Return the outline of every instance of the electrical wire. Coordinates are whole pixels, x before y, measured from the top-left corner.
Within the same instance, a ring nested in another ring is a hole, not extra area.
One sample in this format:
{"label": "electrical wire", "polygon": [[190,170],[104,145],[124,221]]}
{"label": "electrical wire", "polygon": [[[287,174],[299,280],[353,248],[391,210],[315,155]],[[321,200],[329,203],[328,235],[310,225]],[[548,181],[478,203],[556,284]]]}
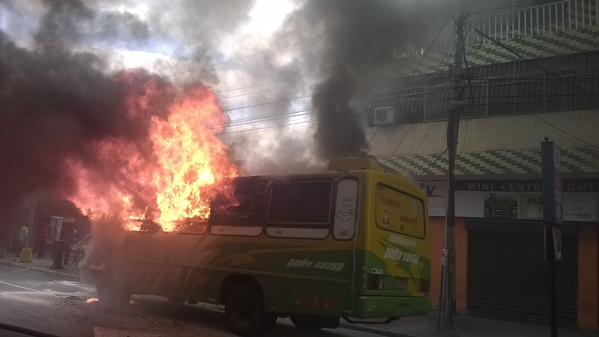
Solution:
{"label": "electrical wire", "polygon": [[[570,134],[556,125],[538,116],[527,115],[546,124],[568,136],[580,142],[596,149],[599,149],[599,147],[588,142],[580,138]],[[523,56],[502,43],[494,39],[475,27],[468,25],[472,28],[479,34],[490,40],[520,58],[525,59]],[[471,113],[473,113],[474,101],[473,103],[474,97],[472,86],[472,79],[470,75],[467,75],[469,85],[471,104]],[[540,69],[547,74],[555,75],[560,80],[564,80],[561,76],[552,72],[541,66],[533,62],[533,65]],[[465,49],[465,44],[461,44],[464,48],[462,55],[463,55],[466,71],[468,71],[469,67],[467,61],[467,57]],[[508,7],[498,8],[504,10],[518,8],[523,6],[510,6]],[[467,132],[469,123],[467,121],[464,137],[464,143],[466,142]],[[433,165],[438,160],[440,156],[438,156],[429,167]],[[572,96],[570,95],[552,95],[552,97],[559,96]],[[531,97],[526,95],[519,96],[520,97]],[[545,97],[548,95],[537,95],[540,96]],[[510,98],[515,97],[512,94]],[[465,145],[465,143],[462,147],[462,151]],[[580,89],[577,85],[576,89]],[[492,96],[495,98],[498,96]],[[446,149],[443,153],[447,151]],[[493,10],[497,11],[498,9]]]}
{"label": "electrical wire", "polygon": [[437,41],[442,32],[446,27],[449,22],[451,17],[447,17],[445,21],[439,29],[434,37],[432,41],[422,55],[413,71],[412,71],[411,75],[414,75],[418,70],[425,58],[428,54]]}
{"label": "electrical wire", "polygon": [[425,171],[429,171],[433,165],[437,164],[436,163],[441,157],[442,156],[447,153],[448,149],[446,148],[445,150],[437,154],[437,155],[433,161],[429,164],[425,170]]}
{"label": "electrical wire", "polygon": [[[512,48],[503,43],[487,34],[478,28],[472,25],[468,24],[473,30],[483,37],[487,39],[502,48],[508,51],[519,58],[523,60],[529,60],[518,52]],[[547,69],[536,62],[530,63],[535,67],[539,69],[544,73],[555,77],[559,79],[564,79],[560,75],[554,72]],[[579,86],[575,86],[577,90],[580,90]]]}
{"label": "electrical wire", "polygon": [[230,108],[224,109],[223,111],[227,112],[249,108],[254,107],[267,105],[279,103],[284,103],[296,100],[307,99],[311,98],[314,96],[312,95],[306,95],[308,96],[291,97],[280,99],[279,100],[263,102],[249,105]]}
{"label": "electrical wire", "polygon": [[418,153],[424,144],[428,139],[431,134],[433,129],[435,125],[435,123],[434,122],[430,122],[431,125],[428,131],[423,139],[420,143],[416,150],[416,153]]}
{"label": "electrical wire", "polygon": [[599,146],[593,144],[564,130],[558,126],[538,116],[532,115],[528,115],[528,116],[545,124],[561,133],[563,135],[570,138],[571,139],[588,146],[596,150],[599,150]]}
{"label": "electrical wire", "polygon": [[306,110],[300,110],[296,111],[286,114],[281,114],[270,116],[266,116],[262,118],[257,119],[251,118],[244,120],[236,120],[226,126],[227,128],[248,125],[257,124],[266,122],[279,119],[288,118],[301,117],[309,115],[312,115],[312,110]]}
{"label": "electrical wire", "polygon": [[[228,96],[222,97],[218,97],[222,100],[226,100],[240,97],[257,95],[260,94],[268,92],[272,92],[274,91],[281,90],[281,86],[276,86],[278,87],[273,87],[269,89],[257,91],[253,91],[253,92],[239,94]],[[307,89],[310,91],[314,88],[312,87],[311,87]]]}
{"label": "electrical wire", "polygon": [[[462,53],[466,76],[468,83],[470,99],[470,115],[474,115],[474,95],[473,90],[472,79],[470,73],[470,69],[466,52],[465,42],[466,41],[462,40]],[[467,139],[468,129],[469,123],[467,120],[464,130],[463,142],[462,146],[458,152],[458,153],[462,153],[466,143]],[[459,136],[458,138],[457,137],[459,143]]]}
{"label": "electrical wire", "polygon": [[246,132],[252,132],[270,129],[278,129],[282,127],[289,126],[311,123],[315,121],[316,120],[311,119],[311,120],[302,121],[283,124],[278,124],[273,126],[258,128],[254,128],[243,130],[227,131],[220,133],[224,135],[229,134],[230,134]]}

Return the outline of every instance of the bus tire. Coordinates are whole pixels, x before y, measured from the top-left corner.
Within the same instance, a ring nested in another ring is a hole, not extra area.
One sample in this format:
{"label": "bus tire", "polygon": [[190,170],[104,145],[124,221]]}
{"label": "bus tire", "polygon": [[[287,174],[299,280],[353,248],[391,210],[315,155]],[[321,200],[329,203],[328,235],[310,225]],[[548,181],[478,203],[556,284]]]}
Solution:
{"label": "bus tire", "polygon": [[263,335],[272,328],[276,320],[276,315],[265,311],[264,299],[260,290],[254,285],[247,283],[242,283],[233,286],[228,292],[225,299],[225,313],[227,321],[233,333],[242,336],[252,337]]}

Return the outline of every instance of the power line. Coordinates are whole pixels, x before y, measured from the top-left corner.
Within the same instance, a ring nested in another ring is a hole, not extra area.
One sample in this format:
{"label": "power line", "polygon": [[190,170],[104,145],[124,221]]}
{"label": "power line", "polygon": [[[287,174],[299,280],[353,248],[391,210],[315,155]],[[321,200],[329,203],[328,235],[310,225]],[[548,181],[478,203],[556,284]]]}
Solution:
{"label": "power line", "polygon": [[267,122],[273,120],[288,118],[299,117],[311,115],[312,110],[306,110],[300,110],[284,114],[269,116],[265,116],[262,118],[250,118],[243,120],[236,120],[226,126],[227,128],[231,127],[235,127],[239,126],[257,124]]}
{"label": "power line", "polygon": [[[478,28],[472,25],[468,24],[469,28],[470,27],[477,33],[488,40],[511,53],[522,60],[529,60],[517,51],[507,45],[496,39],[487,34]],[[533,61],[531,64],[538,69],[539,69],[544,73],[555,77],[559,79],[564,79],[560,75],[552,71]],[[580,92],[580,88],[576,85],[574,83],[574,87]]]}
{"label": "power line", "polygon": [[218,90],[214,90],[215,94],[218,94],[224,92],[230,92],[243,90],[251,88],[266,86],[272,86],[274,82],[266,81],[261,83],[256,84],[256,83],[239,87],[234,88],[225,90],[224,89]]}
{"label": "power line", "polygon": [[[259,103],[242,106],[235,107],[224,109],[223,111],[227,112],[245,109],[253,107],[261,106],[279,103],[283,103],[296,100],[310,99],[315,96],[311,94],[309,95],[300,96],[292,97],[287,97],[276,100],[263,102]],[[377,100],[375,99],[387,98],[385,97],[379,97],[371,98],[370,97],[366,98],[359,99],[356,101],[362,103]],[[413,97],[418,94],[409,94],[407,95],[399,96],[395,95],[390,99],[407,98]],[[389,92],[387,93],[381,93],[376,95],[392,94],[394,92]]]}
{"label": "power line", "polygon": [[435,123],[430,123],[431,125],[427,133],[419,145],[416,150],[417,154],[419,152],[421,148],[428,139],[435,125]]}
{"label": "power line", "polygon": [[[560,132],[564,135],[581,143],[596,149],[599,149],[599,147],[571,134],[554,124],[538,116],[530,116],[533,118],[540,121],[545,124]],[[492,42],[505,49],[521,59],[526,60],[526,58],[516,51],[492,37],[482,31],[476,27],[469,25],[476,32],[480,35],[488,39]],[[552,75],[561,80],[563,80],[563,77],[551,71],[540,65],[536,62],[532,62],[532,65],[544,72],[546,74]],[[581,88],[575,83],[573,83],[573,87],[574,87],[578,90],[578,94],[580,94]]]}
{"label": "power line", "polygon": [[290,101],[304,99],[312,98],[314,96],[312,95],[306,95],[308,96],[291,97],[273,101],[263,102],[255,104],[237,107],[235,107],[222,110],[226,112],[227,112],[249,108],[258,106],[262,106],[272,104],[288,102]]}
{"label": "power line", "polygon": [[304,121],[287,123],[285,124],[278,124],[274,126],[259,128],[253,128],[244,130],[226,131],[220,134],[230,134],[246,132],[251,132],[264,130],[271,129],[275,129],[283,127],[310,123],[316,121],[312,119]]}
{"label": "power line", "polygon": [[442,32],[450,21],[450,17],[449,16],[437,32],[432,41],[422,55],[413,71],[412,70],[412,75],[413,75],[417,72],[423,61],[435,44]]}
{"label": "power line", "polygon": [[[262,90],[239,94],[231,95],[232,96],[218,97],[222,100],[232,99],[235,98],[247,96],[251,96],[261,94],[267,92],[271,92],[279,90],[281,90],[281,86],[274,87],[274,84],[273,87],[269,89]],[[309,88],[310,90],[313,88]]]}
{"label": "power line", "polygon": [[428,165],[425,171],[429,171],[430,170],[432,166],[434,166],[439,159],[446,153],[447,153],[448,149],[446,148],[445,150],[437,154],[437,155],[433,161]]}
{"label": "power line", "polygon": [[593,148],[597,150],[599,150],[599,146],[593,144],[564,130],[558,126],[538,116],[530,115],[528,116],[532,118],[533,118],[547,125],[561,133],[565,136],[570,138],[583,144]]}

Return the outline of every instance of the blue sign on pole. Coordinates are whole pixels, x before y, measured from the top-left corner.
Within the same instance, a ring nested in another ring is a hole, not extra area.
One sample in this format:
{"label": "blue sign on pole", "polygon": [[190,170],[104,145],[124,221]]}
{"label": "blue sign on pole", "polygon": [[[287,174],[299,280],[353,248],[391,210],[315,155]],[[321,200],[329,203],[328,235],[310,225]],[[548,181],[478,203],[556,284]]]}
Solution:
{"label": "blue sign on pole", "polygon": [[560,149],[552,142],[548,141],[544,141],[541,146],[542,152],[542,170],[543,210],[543,220],[546,225],[560,225],[563,223],[562,210],[562,189],[560,169],[561,169],[561,160]]}
{"label": "blue sign on pole", "polygon": [[545,245],[545,256],[549,263],[550,283],[550,305],[551,327],[551,337],[558,337],[557,318],[557,278],[556,261],[561,259],[562,240],[561,229],[561,225],[563,221],[562,212],[562,191],[560,169],[560,165],[561,161],[559,148],[552,142],[545,139],[541,145],[542,167],[543,210]]}

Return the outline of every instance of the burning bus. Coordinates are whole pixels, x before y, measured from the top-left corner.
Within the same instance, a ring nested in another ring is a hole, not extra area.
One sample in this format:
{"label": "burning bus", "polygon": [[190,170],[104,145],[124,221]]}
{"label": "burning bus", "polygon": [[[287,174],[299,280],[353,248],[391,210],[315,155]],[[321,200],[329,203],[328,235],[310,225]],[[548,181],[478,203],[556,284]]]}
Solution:
{"label": "burning bus", "polygon": [[432,308],[428,296],[430,280],[430,245],[425,195],[416,185],[397,175],[386,172],[374,162],[362,160],[341,160],[331,162],[328,172],[315,174],[238,177],[232,180],[229,192],[214,198],[207,216],[179,222],[173,232],[166,232],[155,226],[143,227],[150,230],[126,231],[121,241],[114,248],[114,259],[110,266],[102,265],[102,277],[97,279],[98,301],[111,304],[127,303],[130,294],[149,294],[163,296],[176,303],[204,302],[224,305],[227,321],[234,332],[241,335],[259,335],[270,329],[278,317],[289,316],[297,328],[312,330],[338,327],[340,317],[348,319],[365,319],[378,318],[390,320],[403,316],[426,314]]}

